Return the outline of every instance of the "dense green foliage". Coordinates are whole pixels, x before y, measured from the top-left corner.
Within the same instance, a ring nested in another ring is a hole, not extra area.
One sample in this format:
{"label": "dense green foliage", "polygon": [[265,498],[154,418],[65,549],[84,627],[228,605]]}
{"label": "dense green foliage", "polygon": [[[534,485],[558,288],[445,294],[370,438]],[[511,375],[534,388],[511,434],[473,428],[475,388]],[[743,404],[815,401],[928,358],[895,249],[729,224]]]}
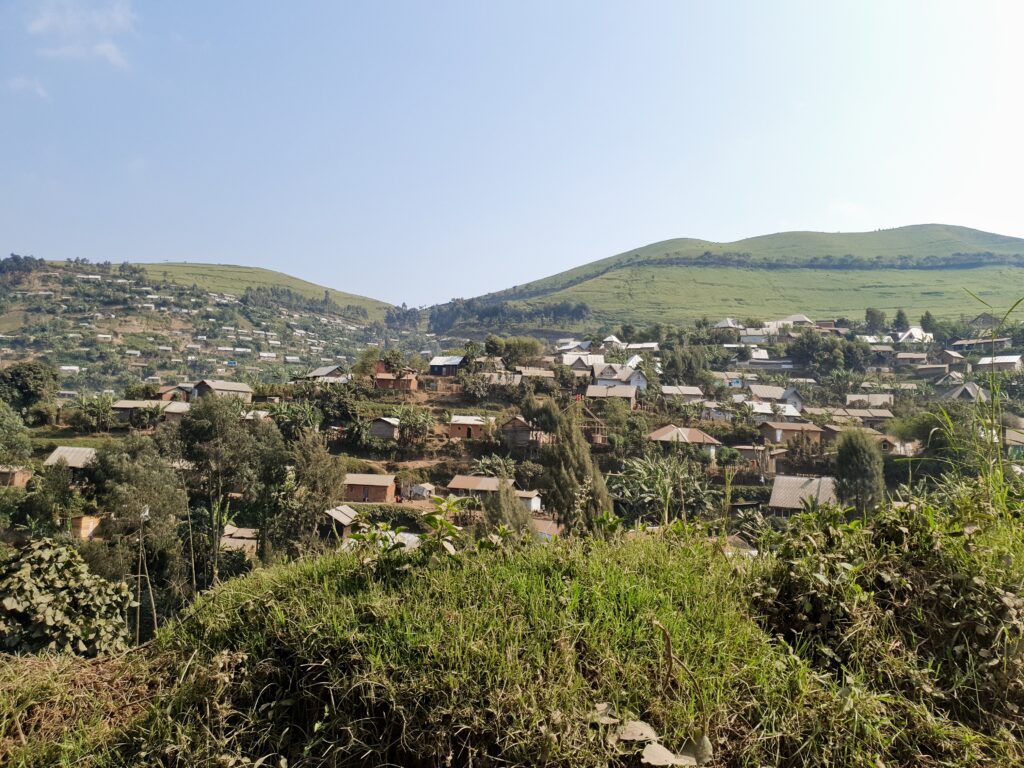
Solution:
{"label": "dense green foliage", "polygon": [[25,653],[49,650],[92,656],[123,650],[129,644],[125,614],[131,602],[129,587],[123,583],[111,583],[92,573],[76,550],[49,539],[40,539],[30,543],[12,557],[0,562],[0,648],[8,652]]}

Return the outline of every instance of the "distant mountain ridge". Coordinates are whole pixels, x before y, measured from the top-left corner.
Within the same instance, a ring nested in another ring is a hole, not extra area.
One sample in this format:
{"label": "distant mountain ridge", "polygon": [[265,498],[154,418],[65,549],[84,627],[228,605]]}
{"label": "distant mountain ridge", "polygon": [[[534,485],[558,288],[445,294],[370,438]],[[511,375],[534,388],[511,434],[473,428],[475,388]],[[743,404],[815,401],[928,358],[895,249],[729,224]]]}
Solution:
{"label": "distant mountain ridge", "polygon": [[481,301],[528,299],[565,289],[616,270],[637,267],[708,266],[771,269],[956,269],[1003,265],[1024,267],[1024,239],[1001,235],[953,225],[925,224],[859,233],[832,233],[808,231],[783,232],[721,243],[691,238],[679,238],[653,243],[525,284],[479,297]]}
{"label": "distant mountain ridge", "polygon": [[868,306],[894,312],[899,307],[917,316],[927,310],[938,316],[972,315],[987,309],[975,295],[997,308],[1008,307],[1024,294],[1024,239],[952,225],[926,224],[860,233],[784,232],[722,243],[688,237],[657,242],[497,292],[440,305],[431,309],[431,329],[437,332],[544,332],[632,323],[682,323],[702,317],[739,317],[769,319],[799,312],[815,317],[860,316]]}

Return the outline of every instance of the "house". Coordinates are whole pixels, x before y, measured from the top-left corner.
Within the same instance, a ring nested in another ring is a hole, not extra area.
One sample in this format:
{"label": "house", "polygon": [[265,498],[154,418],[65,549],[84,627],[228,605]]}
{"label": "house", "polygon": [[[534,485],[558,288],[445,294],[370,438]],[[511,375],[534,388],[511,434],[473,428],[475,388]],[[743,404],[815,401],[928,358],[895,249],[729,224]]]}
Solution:
{"label": "house", "polygon": [[243,528],[232,525],[226,525],[220,540],[221,548],[243,552],[248,558],[255,558],[257,553],[258,539],[257,528]]}
{"label": "house", "polygon": [[435,490],[435,485],[427,482],[412,485],[407,494],[410,499],[425,500],[430,500],[436,495]]}
{"label": "house", "polygon": [[526,379],[530,378],[555,379],[555,372],[550,369],[532,366],[519,366],[516,368],[521,378]]}
{"label": "house", "polygon": [[395,417],[379,417],[371,420],[368,430],[369,437],[377,439],[398,441],[400,432],[400,420]]}
{"label": "house", "polygon": [[989,337],[985,338],[975,338],[961,339],[951,343],[949,346],[953,350],[961,353],[982,350],[1006,349],[1010,347],[1012,343],[1011,337]]}
{"label": "house", "polygon": [[504,423],[501,427],[503,438],[510,449],[523,449],[553,443],[553,436],[549,433],[543,431],[533,425],[520,415],[516,415]]}
{"label": "house", "polygon": [[614,364],[605,364],[592,367],[593,383],[602,386],[613,386],[624,384],[636,387],[639,391],[646,391],[648,384],[648,379],[642,371],[626,365]]}
{"label": "house", "polygon": [[661,393],[664,397],[678,399],[685,403],[700,402],[705,398],[701,388],[694,386],[668,385],[661,385]]}
{"label": "house", "polygon": [[950,372],[934,381],[933,386],[941,388],[950,388],[964,383],[964,374],[958,371],[950,371]]}
{"label": "house", "polygon": [[925,364],[928,362],[927,354],[922,352],[900,352],[896,354],[896,366],[900,368],[907,368]]}
{"label": "house", "polygon": [[716,323],[714,327],[717,329],[724,329],[743,330],[745,326],[734,319],[735,318],[727,317]]}
{"label": "house", "polygon": [[350,473],[345,476],[345,500],[351,502],[384,503],[391,503],[395,502],[396,484],[394,475],[385,475]]}
{"label": "house", "polygon": [[603,354],[592,354],[566,353],[561,355],[560,362],[564,365],[568,366],[574,373],[590,375],[593,368],[605,365],[605,359]]}
{"label": "house", "polygon": [[623,385],[605,386],[593,384],[587,387],[585,395],[588,398],[606,399],[613,398],[617,398],[627,400],[631,408],[635,407],[637,388],[631,385]]}
{"label": "house", "polygon": [[385,371],[378,372],[374,374],[374,387],[381,390],[414,391],[418,389],[418,381],[416,372],[410,369],[397,373],[393,373]]}
{"label": "house", "polygon": [[771,495],[768,505],[771,509],[784,512],[802,511],[805,500],[813,500],[822,504],[834,504],[838,503],[835,487],[835,480],[831,477],[803,477],[778,475],[774,478]]}
{"label": "house", "polygon": [[83,470],[96,460],[96,448],[67,446],[57,446],[42,464],[46,466],[53,466],[63,461],[71,470]]}
{"label": "house", "polygon": [[[521,373],[510,371],[495,371],[481,374],[490,386],[498,386],[515,387],[520,385],[523,377]],[[553,379],[554,371],[547,371]]]}
{"label": "house", "polygon": [[102,521],[101,516],[91,515],[79,515],[71,518],[70,523],[70,533],[72,538],[78,541],[87,541],[93,539]]}
{"label": "house", "polygon": [[29,481],[33,475],[33,471],[29,468],[22,466],[6,465],[0,467],[0,486],[5,487],[22,488],[26,488]]}
{"label": "house", "polygon": [[786,391],[784,387],[779,386],[756,384],[749,384],[748,387],[752,400],[762,402],[766,402],[781,401]]}
{"label": "house", "polygon": [[949,372],[949,366],[944,363],[932,363],[930,364],[920,365],[916,366],[913,373],[916,376],[924,378],[931,378],[937,376],[941,376]]}
{"label": "house", "polygon": [[627,343],[625,346],[625,350],[640,353],[645,353],[656,354],[660,352],[660,345],[656,342],[642,342],[638,343]]}
{"label": "house", "polygon": [[193,400],[210,395],[236,397],[247,403],[252,401],[253,390],[247,384],[240,382],[204,379],[196,383],[192,390],[191,396]]}
{"label": "house", "polygon": [[934,339],[933,334],[926,332],[919,326],[912,326],[905,331],[895,335],[894,342],[902,344],[922,344],[931,343]]}
{"label": "house", "polygon": [[341,504],[324,511],[325,518],[318,527],[321,538],[347,539],[351,532],[352,526],[358,517],[358,512],[346,504]]}
{"label": "house", "polygon": [[562,353],[573,352],[588,352],[594,344],[590,340],[581,341],[574,339],[559,340],[561,341],[556,345],[556,352]]}
{"label": "house", "polygon": [[752,418],[755,423],[761,423],[767,421],[802,421],[801,413],[790,403],[745,401],[745,405],[750,409]]}
{"label": "house", "polygon": [[328,365],[316,368],[299,378],[306,381],[312,381],[320,383],[346,383],[351,380],[351,376],[345,373],[343,366],[339,365]]}
{"label": "house", "polygon": [[815,444],[820,443],[823,430],[815,424],[807,422],[777,422],[767,421],[760,424],[758,428],[762,436],[766,441],[776,444],[785,444],[803,437]]}
{"label": "house", "polygon": [[949,349],[944,349],[939,354],[939,361],[951,367],[957,367],[967,365],[966,359],[963,354],[955,350]]}
{"label": "house", "polygon": [[161,400],[172,401],[183,401],[189,399],[193,388],[193,384],[181,383],[183,384],[161,386],[158,390],[157,394],[157,398]]}
{"label": "house", "polygon": [[980,358],[976,367],[976,371],[993,372],[1016,372],[1022,370],[1022,356],[1018,354],[1016,355],[988,356]]}
{"label": "house", "polygon": [[145,411],[156,411],[163,420],[170,421],[179,421],[191,408],[191,403],[169,400],[135,400],[121,399],[112,404],[112,409],[121,421],[130,422],[135,414]]}
{"label": "house", "polygon": [[[497,492],[502,484],[513,486],[512,479],[466,475],[455,475],[447,486],[447,490],[453,495],[463,497],[473,496],[480,499]],[[521,491],[513,489],[520,502],[529,512],[540,512],[542,507],[541,498],[538,491]]]}
{"label": "house", "polygon": [[619,350],[625,348],[625,343],[620,340],[616,335],[609,335],[602,340],[603,348]]}
{"label": "house", "polygon": [[776,475],[776,460],[787,453],[787,449],[761,445],[739,445],[733,447],[739,453],[743,461],[738,468],[763,477],[769,477]]}
{"label": "house", "polygon": [[804,412],[805,417],[818,416],[837,422],[860,423],[870,426],[877,426],[894,417],[889,409],[875,408],[806,408]]}
{"label": "house", "polygon": [[893,405],[894,397],[891,393],[855,393],[846,395],[846,406],[861,406],[869,408],[882,408]]}
{"label": "house", "polygon": [[744,380],[740,373],[736,372],[723,372],[711,371],[711,377],[725,386],[729,388],[742,388],[744,385]]}
{"label": "house", "polygon": [[722,445],[718,440],[699,429],[693,428],[679,427],[673,424],[669,424],[652,432],[647,436],[650,441],[666,444],[687,444],[697,446],[714,461],[717,448]]}
{"label": "house", "polygon": [[429,372],[431,376],[448,377],[456,376],[460,371],[468,365],[468,361],[466,357],[462,356],[434,356],[429,362]]}
{"label": "house", "polygon": [[972,381],[955,387],[939,395],[939,400],[947,401],[956,400],[978,403],[983,403],[988,402],[990,396],[987,390]]}
{"label": "house", "polygon": [[472,415],[452,415],[448,428],[448,436],[452,439],[479,439],[485,436],[495,421],[493,417],[487,417]]}

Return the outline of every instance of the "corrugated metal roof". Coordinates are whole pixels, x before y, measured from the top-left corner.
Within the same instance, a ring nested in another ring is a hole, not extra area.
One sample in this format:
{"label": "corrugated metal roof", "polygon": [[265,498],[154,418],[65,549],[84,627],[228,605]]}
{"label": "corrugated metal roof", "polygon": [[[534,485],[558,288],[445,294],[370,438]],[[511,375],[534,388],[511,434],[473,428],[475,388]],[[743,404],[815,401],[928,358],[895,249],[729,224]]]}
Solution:
{"label": "corrugated metal roof", "polygon": [[721,445],[718,440],[699,429],[682,427],[669,424],[649,434],[648,439],[653,441],[694,444],[699,445]]}
{"label": "corrugated metal roof", "polygon": [[96,449],[88,447],[58,446],[47,458],[44,462],[44,466],[50,466],[58,463],[63,459],[70,468],[81,469],[87,466],[95,460],[96,454]]}
{"label": "corrugated metal roof", "polygon": [[324,513],[343,526],[350,526],[358,516],[358,512],[346,504],[343,504],[325,511]]}
{"label": "corrugated metal roof", "polygon": [[359,485],[385,487],[395,483],[395,475],[387,475],[348,473],[345,478],[345,485]]}
{"label": "corrugated metal roof", "polygon": [[835,480],[831,477],[801,477],[777,475],[774,480],[769,506],[774,508],[785,509],[801,509],[804,499],[816,498],[820,503],[837,503],[837,497],[835,491]]}
{"label": "corrugated metal roof", "polygon": [[504,482],[509,485],[513,484],[510,479],[503,479],[491,477],[464,475],[455,475],[449,483],[446,489],[451,490],[477,492],[497,492],[499,488],[499,483]]}

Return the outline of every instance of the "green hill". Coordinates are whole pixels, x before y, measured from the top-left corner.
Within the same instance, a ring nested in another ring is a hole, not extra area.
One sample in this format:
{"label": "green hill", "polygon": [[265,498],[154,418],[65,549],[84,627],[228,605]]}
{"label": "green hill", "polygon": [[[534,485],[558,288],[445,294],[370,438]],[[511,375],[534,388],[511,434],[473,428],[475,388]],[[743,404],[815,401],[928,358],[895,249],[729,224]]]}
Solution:
{"label": "green hill", "polygon": [[864,233],[787,232],[722,243],[693,239],[676,239],[655,243],[478,299],[482,303],[514,302],[530,307],[568,302],[586,302],[594,319],[611,322],[676,322],[697,317],[729,315],[767,317],[800,312],[820,316],[862,313],[868,305],[891,311],[902,306],[913,315],[928,310],[946,316],[975,313],[981,308],[967,289],[998,307],[1013,303],[1024,289],[1024,240],[961,227],[930,224]]}
{"label": "green hill", "polygon": [[354,306],[366,309],[370,320],[381,320],[390,305],[374,299],[329,288],[279,272],[256,267],[181,262],[177,263],[137,264],[144,268],[152,279],[165,279],[184,285],[195,285],[204,290],[241,296],[246,288],[273,287],[286,288],[311,298],[322,299],[325,291],[341,306]]}

